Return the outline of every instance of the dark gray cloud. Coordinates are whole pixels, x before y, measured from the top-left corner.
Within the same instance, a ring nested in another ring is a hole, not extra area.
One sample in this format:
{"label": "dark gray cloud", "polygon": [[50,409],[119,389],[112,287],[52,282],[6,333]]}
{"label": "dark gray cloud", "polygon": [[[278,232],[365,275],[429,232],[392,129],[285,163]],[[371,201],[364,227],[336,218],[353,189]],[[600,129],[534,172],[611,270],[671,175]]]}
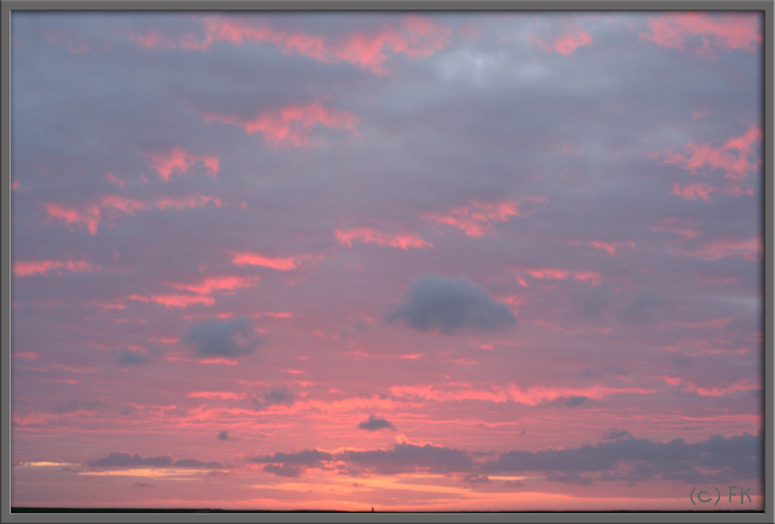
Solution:
{"label": "dark gray cloud", "polygon": [[107,457],[101,458],[88,464],[93,467],[121,467],[140,466],[167,467],[171,466],[189,468],[217,468],[221,467],[221,463],[214,461],[206,462],[191,458],[174,461],[171,456],[167,455],[152,457],[143,457],[137,454],[132,455],[122,452],[110,452]]}
{"label": "dark gray cloud", "polygon": [[383,474],[391,474],[424,471],[432,473],[446,473],[471,470],[472,460],[467,451],[429,445],[420,446],[406,443],[394,445],[393,450],[347,451],[343,453],[343,458],[354,466],[372,473]]}
{"label": "dark gray cloud", "polygon": [[266,464],[263,469],[276,475],[287,477],[298,477],[308,468],[325,468],[327,462],[331,461],[334,455],[316,450],[304,450],[300,452],[288,454],[284,453],[276,453],[273,455],[247,458],[247,462],[260,463]]}
{"label": "dark gray cloud", "polygon": [[121,366],[126,366],[139,365],[148,362],[150,359],[149,355],[141,352],[127,349],[122,349],[118,354],[117,359],[117,363]]}
{"label": "dark gray cloud", "polygon": [[257,411],[268,408],[273,405],[281,405],[290,406],[295,402],[295,398],[291,390],[286,387],[281,387],[270,390],[262,397],[252,397],[251,401],[255,410]]}
{"label": "dark gray cloud", "polygon": [[221,440],[228,440],[229,438],[229,432],[230,431],[226,430],[221,432],[218,434],[218,439]]}
{"label": "dark gray cloud", "polygon": [[[688,444],[682,438],[665,443],[635,438],[626,432],[612,432],[606,439],[617,438],[613,441],[574,448],[533,452],[513,451],[501,454],[497,460],[487,462],[480,467],[485,472],[546,472],[548,480],[587,484],[592,481],[592,477],[582,477],[582,473],[614,472],[600,476],[599,480],[615,480],[631,482],[656,479],[694,482],[760,478],[762,473],[762,434],[761,430],[758,435],[745,434],[741,436],[724,437],[716,435],[704,441]],[[613,471],[623,464],[633,465],[635,469],[617,474]]]}
{"label": "dark gray cloud", "polygon": [[429,275],[417,279],[410,287],[404,297],[403,302],[385,315],[386,321],[391,322],[401,319],[409,326],[422,331],[438,330],[443,333],[450,334],[456,331],[471,328],[483,331],[495,331],[516,324],[516,318],[507,306],[493,299],[485,289],[475,284],[465,277],[453,278],[434,275]]}
{"label": "dark gray cloud", "polygon": [[66,403],[55,405],[53,411],[58,414],[66,414],[84,410],[92,410],[103,405],[98,401],[84,400],[72,399]]}
{"label": "dark gray cloud", "polygon": [[689,482],[759,479],[762,473],[761,459],[763,434],[726,437],[717,435],[691,445],[679,438],[666,443],[635,438],[629,432],[613,430],[599,444],[556,450],[551,449],[534,452],[515,450],[500,454],[497,459],[479,462],[473,459],[493,453],[474,452],[429,445],[397,444],[390,450],[346,451],[334,454],[317,450],[306,450],[296,453],[283,453],[247,458],[248,462],[265,464],[263,469],[279,476],[298,477],[309,468],[344,468],[350,475],[379,474],[385,475],[425,471],[431,473],[462,474],[461,479],[468,483],[490,483],[488,476],[494,473],[536,472],[544,474],[546,480],[584,485],[600,481],[614,480],[631,484],[648,480],[681,480]]}
{"label": "dark gray cloud", "polygon": [[343,460],[352,472],[361,473],[391,474],[422,471],[437,473],[445,473],[471,470],[472,460],[466,451],[428,445],[420,446],[404,443],[396,444],[392,450],[348,451],[337,454],[332,454],[315,450],[307,450],[292,454],[278,453],[268,456],[249,458],[248,461],[267,464],[264,469],[281,476],[297,476],[309,468],[319,468],[332,467],[329,463]]}
{"label": "dark gray cloud", "polygon": [[89,463],[90,466],[99,467],[123,467],[145,465],[159,467],[163,467],[172,465],[173,461],[172,457],[167,455],[154,457],[148,457],[144,458],[137,454],[131,455],[127,453],[119,452],[110,452],[108,456]]}
{"label": "dark gray cloud", "polygon": [[196,354],[200,356],[218,356],[231,357],[245,355],[251,353],[259,341],[249,341],[248,339],[252,334],[249,320],[245,318],[220,321],[211,320],[192,326],[183,337],[183,342],[192,345],[196,348]]}
{"label": "dark gray cloud", "polygon": [[614,429],[603,437],[606,440],[615,440],[623,438],[629,438],[633,436],[629,431],[621,430],[621,431]]}
{"label": "dark gray cloud", "polygon": [[272,473],[278,476],[293,478],[299,477],[305,468],[300,466],[284,465],[270,464],[266,464],[262,469],[267,472]]}
{"label": "dark gray cloud", "polygon": [[665,301],[658,293],[650,290],[639,290],[632,301],[621,311],[621,318],[625,320],[638,323],[653,320],[662,312]]}
{"label": "dark gray cloud", "polygon": [[487,475],[467,474],[460,477],[463,482],[474,485],[487,484],[491,483],[491,481]]}
{"label": "dark gray cloud", "polygon": [[605,282],[600,285],[590,288],[577,291],[571,296],[571,303],[577,310],[581,314],[588,317],[597,317],[605,309],[613,303],[613,292],[610,283]]}
{"label": "dark gray cloud", "polygon": [[374,415],[370,415],[368,420],[361,422],[358,427],[361,429],[372,431],[377,431],[383,429],[391,429],[395,430],[394,425],[390,422],[380,417]]}
{"label": "dark gray cloud", "polygon": [[565,405],[569,407],[576,407],[581,405],[588,401],[590,397],[575,395],[568,397],[565,401]]}
{"label": "dark gray cloud", "polygon": [[176,467],[197,468],[219,468],[223,466],[217,461],[212,461],[206,462],[198,460],[194,458],[188,458],[175,461],[172,465]]}

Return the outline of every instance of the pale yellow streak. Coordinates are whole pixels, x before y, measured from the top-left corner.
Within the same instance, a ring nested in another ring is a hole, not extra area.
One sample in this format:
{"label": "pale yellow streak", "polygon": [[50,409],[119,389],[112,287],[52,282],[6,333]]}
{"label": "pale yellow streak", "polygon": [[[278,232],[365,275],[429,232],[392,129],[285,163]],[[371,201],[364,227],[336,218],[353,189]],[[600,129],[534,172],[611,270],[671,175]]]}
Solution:
{"label": "pale yellow streak", "polygon": [[370,487],[377,489],[385,489],[404,490],[439,493],[449,493],[461,495],[467,497],[473,495],[472,491],[466,488],[450,486],[417,484],[402,482],[400,478],[384,477],[378,478],[353,480]]}
{"label": "pale yellow streak", "polygon": [[[257,489],[274,489],[301,492],[315,491],[320,492],[330,491],[345,492],[350,492],[365,488],[369,490],[382,489],[405,490],[441,493],[452,493],[460,495],[470,496],[474,493],[466,488],[452,486],[415,484],[407,481],[414,479],[445,478],[441,475],[423,475],[412,474],[393,477],[359,478],[338,477],[328,479],[324,477],[318,478],[316,482],[307,482],[301,483],[287,482],[271,485],[259,484],[250,486]],[[351,485],[354,483],[360,484],[357,488]]]}

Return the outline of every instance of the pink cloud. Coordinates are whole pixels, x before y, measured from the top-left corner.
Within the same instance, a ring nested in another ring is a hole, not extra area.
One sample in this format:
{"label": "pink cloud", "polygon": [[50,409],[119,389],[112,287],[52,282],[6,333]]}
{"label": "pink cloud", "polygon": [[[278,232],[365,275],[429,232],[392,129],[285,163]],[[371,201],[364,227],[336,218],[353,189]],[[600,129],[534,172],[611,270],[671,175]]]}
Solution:
{"label": "pink cloud", "polygon": [[205,41],[200,45],[199,49],[205,49],[215,40],[232,43],[239,46],[244,42],[270,42],[277,46],[285,53],[297,53],[323,61],[327,61],[325,44],[323,37],[316,37],[307,35],[301,31],[288,32],[274,29],[264,22],[252,23],[245,20],[239,20],[214,17],[205,20]]}
{"label": "pink cloud", "polygon": [[288,257],[284,258],[280,257],[268,257],[255,253],[235,253],[233,259],[233,263],[239,265],[255,265],[267,267],[278,270],[283,271],[291,270],[296,268],[296,260],[292,257]]}
{"label": "pink cloud", "polygon": [[515,279],[517,283],[523,287],[528,288],[529,288],[529,286],[527,282],[522,278],[518,276],[516,276]]}
{"label": "pink cloud", "polygon": [[81,35],[72,31],[62,29],[58,29],[45,35],[46,40],[50,43],[55,44],[60,42],[65,44],[70,53],[79,54],[83,54],[90,51],[90,43]]}
{"label": "pink cloud", "polygon": [[129,37],[146,48],[178,46],[185,49],[205,50],[216,41],[240,45],[246,42],[264,42],[272,44],[285,54],[296,54],[309,57],[322,62],[348,62],[376,74],[383,75],[391,72],[383,65],[389,56],[385,53],[404,54],[413,59],[426,57],[450,44],[451,29],[417,15],[406,15],[396,24],[386,24],[378,30],[356,30],[332,37],[306,34],[302,29],[287,30],[275,28],[263,20],[258,22],[217,17],[211,17],[204,20],[204,38],[199,40],[188,34],[174,41],[155,32]]}
{"label": "pink cloud", "polygon": [[99,199],[97,203],[85,206],[80,209],[51,202],[43,203],[43,207],[48,215],[47,222],[54,218],[62,221],[69,227],[73,225],[84,225],[92,235],[96,235],[99,224],[104,218],[115,218],[120,214],[133,216],[137,210],[148,210],[154,207],[163,210],[171,207],[180,210],[186,207],[199,208],[212,201],[217,207],[221,207],[221,201],[218,197],[199,195],[195,195],[178,199],[161,199],[155,205],[129,198],[113,195],[106,195]]}
{"label": "pink cloud", "polygon": [[559,36],[554,39],[552,43],[548,43],[537,37],[533,32],[527,35],[529,39],[545,52],[550,52],[554,51],[567,57],[571,56],[578,47],[587,46],[591,45],[593,41],[591,36],[586,30],[580,29],[574,26],[571,26]]}
{"label": "pink cloud", "polygon": [[510,401],[533,406],[565,397],[581,396],[593,399],[600,399],[610,395],[622,393],[639,394],[651,394],[657,391],[641,388],[614,388],[597,385],[590,386],[583,388],[574,388],[535,386],[523,389],[514,384],[505,387],[497,386],[491,389],[474,389],[469,383],[450,383],[442,385],[408,386],[395,386],[390,388],[391,394],[397,397],[419,398],[441,402],[456,402],[464,400],[479,400],[499,403]]}
{"label": "pink cloud", "polygon": [[750,196],[754,196],[753,189],[749,187],[744,189],[742,186],[736,185],[730,185],[725,188],[723,192],[730,195],[737,196],[745,195]]}
{"label": "pink cloud", "polygon": [[589,241],[588,244],[593,247],[597,249],[603,250],[609,253],[610,255],[614,255],[622,251],[625,247],[629,247],[631,249],[635,249],[635,244],[633,241],[619,242],[609,242],[593,241]]}
{"label": "pink cloud", "polygon": [[201,358],[198,360],[200,363],[209,365],[212,364],[219,364],[235,366],[239,364],[239,361],[231,359],[227,359],[222,357],[216,357],[214,358]]}
{"label": "pink cloud", "polygon": [[748,261],[754,262],[760,259],[763,254],[763,246],[761,238],[750,238],[742,240],[728,239],[714,241],[706,244],[700,248],[695,250],[685,250],[683,253],[689,256],[696,256],[711,261],[729,257],[741,257]]}
{"label": "pink cloud", "polygon": [[106,215],[111,216],[115,216],[116,211],[126,214],[133,215],[136,210],[149,208],[145,203],[131,199],[112,195],[108,195],[99,200],[97,204],[87,206],[79,210],[75,208],[54,203],[44,203],[43,206],[49,216],[47,221],[56,218],[62,220],[69,226],[73,224],[82,224],[86,226],[88,230],[92,235],[96,235],[98,226],[102,218]]}
{"label": "pink cloud", "polygon": [[748,173],[759,168],[761,163],[759,159],[749,161],[749,155],[753,152],[754,144],[760,142],[763,136],[761,128],[753,123],[744,134],[738,137],[729,139],[721,146],[715,147],[711,144],[700,144],[693,142],[686,144],[683,152],[666,151],[654,154],[650,156],[664,156],[664,164],[672,164],[681,166],[693,174],[699,174],[701,169],[720,169],[725,171],[725,178],[737,181],[744,179]]}
{"label": "pink cloud", "polygon": [[690,328],[697,328],[701,329],[710,328],[715,328],[722,329],[726,327],[731,321],[733,317],[729,316],[730,317],[721,318],[703,322],[682,321],[676,323],[680,326]]}
{"label": "pink cloud", "polygon": [[221,392],[201,391],[199,392],[193,392],[188,394],[187,397],[192,398],[218,399],[223,400],[239,400],[247,398],[247,393]]}
{"label": "pink cloud", "polygon": [[[242,277],[231,275],[209,276],[196,283],[166,283],[167,286],[180,290],[194,293],[193,295],[171,294],[155,294],[143,296],[134,294],[126,297],[130,300],[162,304],[167,308],[186,308],[190,306],[200,304],[209,306],[214,304],[215,299],[211,296],[214,291],[233,291],[253,286],[260,281],[260,277]],[[227,318],[232,315],[228,314],[221,318]]]}
{"label": "pink cloud", "polygon": [[16,357],[25,359],[36,360],[39,355],[39,353],[32,351],[28,351],[30,352],[23,352],[13,353],[13,356]]}
{"label": "pink cloud", "polygon": [[714,187],[708,184],[702,183],[695,183],[682,186],[678,183],[673,184],[672,194],[680,196],[686,200],[691,201],[695,200],[699,197],[707,201],[710,201],[710,193],[719,191]]}
{"label": "pink cloud", "polygon": [[260,277],[248,277],[228,276],[220,276],[208,277],[196,284],[187,284],[179,283],[169,284],[170,286],[181,290],[185,290],[202,295],[208,295],[217,290],[234,290],[253,286],[260,281]]}
{"label": "pink cloud", "polygon": [[67,260],[63,261],[57,260],[38,260],[36,261],[22,261],[14,263],[12,267],[12,271],[16,277],[24,277],[39,274],[47,276],[49,271],[55,269],[66,269],[72,272],[89,272],[99,270],[100,266],[94,266],[86,260]]}
{"label": "pink cloud", "polygon": [[669,231],[687,239],[693,238],[699,234],[699,231],[693,229],[671,228]]}
{"label": "pink cloud", "polygon": [[194,155],[180,147],[175,147],[164,153],[150,153],[143,155],[151,158],[152,162],[151,167],[157,171],[163,180],[168,181],[173,174],[186,174],[195,163],[201,163],[210,176],[216,177],[220,169],[219,163],[220,159],[216,156],[198,156]]}
{"label": "pink cloud", "polygon": [[263,112],[251,118],[234,115],[222,115],[212,112],[208,112],[203,116],[206,122],[218,121],[225,124],[241,127],[249,134],[260,132],[272,148],[303,148],[309,145],[309,137],[313,128],[319,125],[331,128],[343,128],[357,135],[356,124],[359,118],[349,111],[340,111],[325,108],[319,100],[305,106],[293,105],[278,109]]}
{"label": "pink cloud", "polygon": [[123,189],[125,186],[125,181],[117,179],[112,173],[109,173],[105,175],[106,182],[107,181],[112,184],[116,185]]}
{"label": "pink cloud", "polygon": [[295,314],[288,312],[265,312],[264,315],[269,316],[275,318],[293,318]]}
{"label": "pink cloud", "polygon": [[211,305],[215,302],[213,297],[201,295],[152,295],[148,296],[130,295],[127,299],[138,301],[156,303],[163,305],[167,308],[185,308],[197,304]]}
{"label": "pink cloud", "polygon": [[[538,280],[565,280],[570,277],[581,282],[589,282],[593,287],[603,283],[599,273],[595,271],[575,271],[563,270],[552,268],[524,268],[514,267],[509,269],[515,273],[515,279],[517,283],[526,288],[530,287],[528,283],[521,275],[529,276]],[[504,302],[518,305],[522,300],[520,297],[516,298],[511,297],[503,300]]]}
{"label": "pink cloud", "polygon": [[565,279],[569,275],[568,271],[557,270],[553,269],[535,269],[533,270],[527,270],[528,274],[538,279]]}
{"label": "pink cloud", "polygon": [[98,226],[100,219],[100,208],[95,206],[89,208],[85,211],[81,211],[75,208],[54,203],[46,203],[42,205],[49,216],[48,221],[55,218],[60,219],[66,223],[68,227],[72,224],[83,224],[92,235],[96,235]]}
{"label": "pink cloud", "polygon": [[592,286],[596,286],[602,283],[602,281],[599,272],[588,271],[590,272],[578,272],[574,273],[574,279],[582,281],[590,281]]}
{"label": "pink cloud", "polygon": [[726,387],[714,387],[708,388],[699,386],[694,382],[677,377],[665,376],[660,376],[660,378],[671,385],[680,387],[684,392],[693,393],[703,396],[721,396],[740,391],[759,390],[762,385],[751,381],[744,381],[738,382]]}
{"label": "pink cloud", "polygon": [[651,40],[661,47],[683,50],[691,49],[701,56],[714,56],[714,49],[734,50],[739,49],[754,53],[762,40],[758,17],[744,14],[726,14],[712,17],[709,13],[693,12],[674,12],[651,18],[647,23],[650,33],[641,33],[641,39]]}
{"label": "pink cloud", "polygon": [[437,23],[415,15],[411,15],[402,19],[397,28],[387,25],[377,33],[359,32],[348,36],[345,40],[333,45],[331,51],[334,58],[350,62],[379,75],[387,74],[389,71],[384,67],[384,63],[387,58],[385,51],[390,50],[394,53],[405,53],[411,58],[415,59],[427,57],[449,44],[451,33],[450,29]]}
{"label": "pink cloud", "polygon": [[474,201],[469,205],[456,208],[447,214],[437,214],[439,213],[421,215],[421,218],[434,221],[441,224],[445,224],[463,230],[467,236],[480,237],[485,235],[496,236],[492,222],[508,222],[511,216],[520,216],[517,202],[506,200],[493,203]]}
{"label": "pink cloud", "polygon": [[177,43],[173,40],[163,35],[159,32],[155,30],[150,30],[144,33],[131,32],[129,35],[129,39],[134,42],[147,49],[162,48],[173,48],[177,46]]}
{"label": "pink cloud", "polygon": [[216,207],[221,207],[222,203],[218,197],[201,195],[194,195],[188,197],[176,199],[169,198],[161,200],[157,203],[157,207],[162,210],[169,208],[174,208],[178,210],[181,210],[185,208],[199,208],[212,201]]}
{"label": "pink cloud", "polygon": [[701,233],[693,227],[693,222],[682,219],[670,217],[666,217],[659,220],[657,225],[649,228],[651,231],[658,232],[666,231],[678,235],[687,240],[697,236]]}
{"label": "pink cloud", "polygon": [[359,227],[347,230],[337,229],[333,231],[340,245],[351,247],[354,240],[358,240],[365,243],[371,243],[404,249],[434,247],[431,243],[427,242],[416,234],[407,232],[401,233],[386,233],[367,227]]}
{"label": "pink cloud", "polygon": [[125,305],[119,302],[105,301],[98,301],[94,300],[87,303],[89,307],[96,306],[104,310],[108,310],[115,309],[121,310],[125,309]]}
{"label": "pink cloud", "polygon": [[386,411],[392,411],[398,408],[404,408],[409,405],[406,403],[401,403],[389,398],[386,399],[376,395],[370,398],[355,397],[329,402],[318,400],[307,400],[294,403],[292,406],[276,405],[271,406],[265,413],[271,413],[275,412],[293,414],[301,411],[314,410],[323,413],[330,413],[334,412],[338,413],[371,408]]}
{"label": "pink cloud", "polygon": [[136,210],[142,210],[147,209],[150,207],[143,202],[132,199],[111,195],[107,195],[100,200],[98,205],[101,211],[114,209],[126,214],[132,215],[133,216]]}

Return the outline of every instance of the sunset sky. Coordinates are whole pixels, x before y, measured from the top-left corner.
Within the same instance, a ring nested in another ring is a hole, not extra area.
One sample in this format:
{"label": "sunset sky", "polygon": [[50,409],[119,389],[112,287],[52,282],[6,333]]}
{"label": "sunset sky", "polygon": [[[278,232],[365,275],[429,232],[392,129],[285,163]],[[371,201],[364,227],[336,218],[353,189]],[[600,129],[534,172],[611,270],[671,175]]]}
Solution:
{"label": "sunset sky", "polygon": [[[569,12],[261,13],[15,12],[12,16],[11,80],[12,284],[12,506],[32,506],[415,511],[638,510],[762,510],[762,20],[758,13]],[[689,501],[692,488],[714,494],[722,489],[718,504]]]}

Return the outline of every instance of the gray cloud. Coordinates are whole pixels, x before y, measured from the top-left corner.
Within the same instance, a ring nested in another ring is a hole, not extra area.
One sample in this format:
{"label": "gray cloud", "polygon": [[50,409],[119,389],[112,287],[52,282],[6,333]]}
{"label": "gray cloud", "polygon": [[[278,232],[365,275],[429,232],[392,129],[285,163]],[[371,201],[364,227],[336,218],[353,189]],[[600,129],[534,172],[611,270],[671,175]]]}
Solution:
{"label": "gray cloud", "polygon": [[251,401],[255,410],[257,411],[268,408],[273,405],[281,405],[290,406],[295,402],[295,398],[292,392],[286,387],[280,387],[268,391],[262,398],[252,397]]}
{"label": "gray cloud", "polygon": [[152,457],[143,457],[137,454],[132,455],[122,452],[110,452],[107,457],[101,458],[88,464],[93,467],[125,467],[145,465],[145,466],[164,467],[175,466],[173,467],[196,468],[216,468],[221,467],[221,463],[214,461],[206,462],[191,458],[174,461],[171,456],[167,455]]}
{"label": "gray cloud", "polygon": [[463,476],[462,475],[461,480],[469,484],[475,485],[480,484],[488,484],[492,482],[487,475],[467,474]]}
{"label": "gray cloud", "polygon": [[148,457],[144,458],[137,454],[131,455],[127,453],[119,452],[110,452],[108,456],[97,460],[88,464],[95,467],[126,467],[131,466],[146,465],[159,467],[170,466],[174,460],[169,455],[153,457]]}
{"label": "gray cloud", "polygon": [[581,314],[588,317],[597,317],[606,308],[612,304],[613,300],[613,292],[610,283],[606,282],[597,286],[575,292],[571,297],[571,303],[577,310]]}
{"label": "gray cloud", "polygon": [[[603,442],[594,446],[588,445],[577,448],[533,452],[511,451],[500,455],[498,459],[483,464],[481,470],[488,472],[517,472],[530,471],[547,473],[548,480],[586,484],[591,482],[591,477],[581,477],[582,473],[610,472],[624,464],[632,464],[637,468],[628,473],[602,475],[598,480],[615,480],[632,482],[655,479],[670,480],[681,480],[689,482],[760,478],[762,473],[761,455],[763,434],[761,430],[757,436],[748,434],[726,438],[716,435],[704,441],[688,444],[682,439],[676,439],[667,443],[635,438],[625,432],[612,432],[606,439],[617,438],[612,442]],[[712,471],[705,474],[699,468]]]}
{"label": "gray cloud", "polygon": [[373,473],[384,474],[391,474],[421,471],[426,471],[432,473],[445,473],[470,470],[472,466],[472,459],[466,451],[428,445],[420,446],[403,443],[394,445],[393,450],[347,451],[343,453],[343,458],[357,467]]}
{"label": "gray cloud", "polygon": [[265,463],[264,470],[279,476],[290,477],[297,477],[308,468],[322,468],[327,467],[325,463],[331,461],[334,455],[316,450],[303,450],[302,452],[289,454],[283,453],[276,453],[272,455],[253,457],[246,459],[248,462],[259,463]]}
{"label": "gray cloud", "polygon": [[636,294],[632,302],[627,305],[621,312],[621,318],[628,321],[635,322],[645,322],[653,319],[663,310],[664,300],[660,295],[650,290],[639,290]]}
{"label": "gray cloud", "polygon": [[590,397],[574,395],[569,397],[565,401],[565,405],[569,407],[576,407],[588,401]]}
{"label": "gray cloud", "polygon": [[395,430],[394,425],[390,422],[380,417],[370,415],[368,420],[361,422],[358,427],[361,429],[372,431],[377,431],[383,429],[391,429]]}
{"label": "gray cloud", "polygon": [[215,461],[206,462],[198,460],[194,458],[189,458],[185,459],[178,460],[173,463],[173,466],[179,467],[196,468],[219,468],[223,466],[219,462]]}
{"label": "gray cloud", "polygon": [[127,349],[122,349],[119,353],[116,360],[120,366],[135,365],[139,365],[147,362],[151,359],[149,356],[141,352]]}
{"label": "gray cloud", "polygon": [[299,466],[282,465],[270,464],[266,464],[262,469],[266,471],[282,477],[295,478],[300,476],[303,468]]}
{"label": "gray cloud", "polygon": [[65,403],[54,406],[53,411],[58,414],[66,414],[76,412],[82,410],[91,410],[101,406],[103,404],[98,401],[72,399]]}
{"label": "gray cloud", "polygon": [[446,334],[465,329],[472,328],[482,331],[494,331],[517,323],[516,318],[506,305],[492,299],[487,291],[464,277],[452,278],[435,275],[429,275],[417,279],[410,287],[404,297],[403,302],[385,315],[386,321],[391,322],[402,319],[411,327],[423,331],[438,330]]}
{"label": "gray cloud", "polygon": [[279,453],[269,456],[251,458],[247,461],[268,464],[264,469],[281,476],[299,476],[306,468],[326,468],[331,461],[344,461],[349,467],[348,471],[360,474],[366,473],[389,474],[422,471],[437,473],[445,473],[471,470],[472,460],[466,451],[428,445],[420,446],[404,443],[394,445],[393,450],[347,451],[337,454],[332,454],[315,450],[307,450],[291,454]]}
{"label": "gray cloud", "polygon": [[385,475],[423,471],[431,473],[459,473],[466,483],[485,483],[491,480],[486,475],[494,473],[537,472],[545,474],[545,480],[586,485],[599,481],[619,481],[631,484],[647,480],[682,480],[690,482],[757,479],[761,477],[762,431],[757,435],[746,434],[727,438],[717,435],[691,445],[679,438],[666,443],[636,438],[626,431],[612,431],[598,444],[565,449],[532,452],[517,450],[501,453],[497,459],[475,463],[473,457],[491,455],[429,445],[397,444],[390,450],[346,451],[335,454],[314,450],[288,454],[284,453],[248,458],[248,462],[265,464],[264,470],[284,477],[298,477],[309,468],[343,468],[350,474],[380,474]]}
{"label": "gray cloud", "polygon": [[218,434],[218,439],[221,440],[228,440],[229,438],[229,431],[223,431]]}
{"label": "gray cloud", "polygon": [[[253,333],[247,318],[239,318],[239,319],[219,321],[211,320],[192,326],[183,337],[183,342],[195,346],[197,356],[218,356],[231,357],[245,355],[251,353],[259,341],[250,342],[246,339]],[[239,336],[244,340],[238,341]]]}
{"label": "gray cloud", "polygon": [[630,432],[623,430],[621,431],[614,429],[603,437],[606,440],[615,440],[623,438],[628,438],[633,436]]}

